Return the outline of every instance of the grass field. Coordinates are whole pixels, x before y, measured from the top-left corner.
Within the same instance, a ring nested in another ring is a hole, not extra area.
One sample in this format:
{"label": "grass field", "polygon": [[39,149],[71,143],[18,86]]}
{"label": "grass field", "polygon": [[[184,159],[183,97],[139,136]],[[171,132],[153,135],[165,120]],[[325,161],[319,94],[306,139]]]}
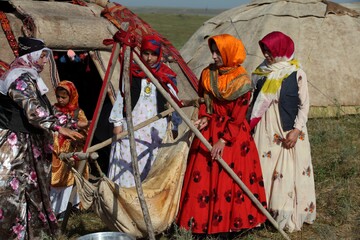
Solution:
{"label": "grass field", "polygon": [[186,42],[194,32],[197,29],[201,26],[204,21],[208,20],[210,16],[202,15],[196,15],[174,14],[163,14],[147,13],[143,13],[138,15],[155,29],[171,42],[176,48],[180,50],[180,49]]}
{"label": "grass field", "polygon": [[[302,231],[290,234],[290,239],[324,239],[328,240],[337,239],[360,239],[360,140],[359,135],[360,115],[340,116],[336,118],[316,119],[310,119],[308,123],[315,177],[317,201],[317,219],[313,225],[305,225]],[[191,14],[193,15],[143,12],[138,14],[147,22],[169,40],[179,49],[202,23],[212,16]],[[66,233],[59,239],[74,239],[79,236],[94,232],[107,231],[106,227],[96,215],[89,211],[71,216]],[[264,227],[256,230],[241,233],[233,239],[284,239],[269,223]],[[161,234],[157,239],[192,239],[191,233],[179,231],[175,228]]]}

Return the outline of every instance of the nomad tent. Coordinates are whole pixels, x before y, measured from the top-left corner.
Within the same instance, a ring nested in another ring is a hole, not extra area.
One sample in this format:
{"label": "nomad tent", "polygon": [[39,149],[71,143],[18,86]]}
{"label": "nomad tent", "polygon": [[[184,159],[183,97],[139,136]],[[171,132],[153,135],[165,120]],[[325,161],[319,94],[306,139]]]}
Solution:
{"label": "nomad tent", "polygon": [[[360,97],[358,90],[360,79],[359,71],[357,66],[360,61],[359,49],[360,43],[360,14],[356,11],[343,6],[326,0],[254,0],[249,3],[223,12],[207,21],[197,30],[182,48],[180,52],[187,63],[196,75],[200,75],[202,69],[212,61],[207,45],[207,41],[210,36],[225,33],[231,34],[243,41],[247,51],[247,58],[243,64],[250,74],[264,58],[257,42],[268,33],[274,31],[281,31],[290,36],[295,41],[295,56],[301,63],[308,76],[311,108],[309,117],[333,116],[337,114],[350,114],[359,113]],[[353,6],[349,2],[346,6]]]}
{"label": "nomad tent", "polygon": [[[95,132],[93,139],[87,139],[88,146],[83,151],[101,151],[103,147],[93,147],[108,139],[111,144],[112,128],[108,123],[108,119],[116,91],[119,87],[120,65],[117,54],[112,57],[113,49],[120,44],[112,38],[120,29],[127,31],[126,26],[130,26],[129,34],[135,38],[134,51],[139,51],[139,45],[144,34],[156,34],[162,39],[164,59],[177,74],[179,98],[183,100],[197,99],[197,80],[195,76],[185,63],[176,49],[166,39],[162,37],[147,24],[126,8],[118,4],[105,1],[84,1],[80,0],[66,1],[45,1],[13,0],[0,2],[0,11],[2,30],[0,34],[0,75],[4,73],[18,53],[17,38],[23,36],[41,38],[53,52],[50,61],[42,75],[49,88],[56,87],[59,81],[67,79],[73,81],[78,89],[80,106],[85,112],[88,118],[93,120],[90,127],[90,136]],[[183,123],[179,127],[178,137],[174,139],[170,131],[148,176],[142,184],[143,193],[152,222],[152,226],[155,233],[161,232],[168,228],[174,220],[177,213],[183,176],[185,170],[187,155],[192,135],[187,125]],[[80,176],[82,174],[76,174],[76,184],[84,207],[93,209],[110,229],[125,232],[138,237],[148,236],[148,233],[136,188],[120,189],[105,177],[101,176],[96,184],[91,184]],[[194,114],[196,108],[191,106],[181,108],[187,117],[191,118]],[[98,158],[99,165],[106,163],[110,160],[106,152]],[[76,61],[70,58],[69,50],[73,50],[77,56]],[[56,99],[52,90],[48,96],[53,103]],[[124,63],[129,62],[125,54]],[[109,74],[109,69],[114,70]]]}

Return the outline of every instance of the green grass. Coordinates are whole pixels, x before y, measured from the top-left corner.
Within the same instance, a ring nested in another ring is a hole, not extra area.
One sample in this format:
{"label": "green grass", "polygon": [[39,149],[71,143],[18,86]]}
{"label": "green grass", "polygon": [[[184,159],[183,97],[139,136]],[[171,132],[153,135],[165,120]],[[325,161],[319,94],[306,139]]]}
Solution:
{"label": "green grass", "polygon": [[169,14],[141,13],[143,14],[139,14],[140,18],[149,23],[151,27],[155,29],[160,33],[173,44],[175,48],[180,49],[197,29],[207,20],[212,16],[198,15],[171,14]]}
{"label": "green grass", "polygon": [[336,228],[336,236],[343,238],[355,239],[359,231],[358,229],[360,225],[359,219],[360,215],[360,167],[359,163],[360,159],[360,143],[358,127],[360,123],[360,114],[353,116],[346,116],[328,119],[311,119],[309,122],[309,131],[312,150],[315,178],[317,198],[317,206],[319,213],[318,222]]}
{"label": "green grass", "polygon": [[[305,225],[300,232],[289,234],[291,239],[359,239],[360,233],[360,142],[359,134],[360,115],[341,116],[334,118],[310,119],[308,123],[314,170],[317,200],[317,219],[313,225]],[[179,49],[204,21],[212,17],[199,15],[163,14],[141,13],[140,17],[167,38]],[[107,231],[106,227],[94,213],[88,211],[78,215],[74,215],[70,218],[67,230],[59,239],[76,239],[76,237],[94,232]],[[271,225],[267,224],[260,229],[245,231],[232,239],[245,239],[249,240],[268,239],[284,239]],[[193,239],[192,234],[174,227],[156,237],[161,240],[176,239]],[[209,237],[208,239],[217,239]]]}
{"label": "green grass", "polygon": [[[360,115],[354,115],[352,116],[343,116],[335,118],[313,119],[309,120],[308,124],[314,169],[317,200],[317,219],[313,225],[304,225],[302,231],[289,234],[291,239],[358,239],[360,232],[360,167],[359,163],[360,159],[360,142],[358,126],[360,126]],[[107,231],[106,227],[96,215],[90,211],[75,215],[70,218],[67,231],[60,239],[76,239],[76,237],[94,232]],[[246,239],[250,240],[269,239],[284,239],[273,227],[270,223],[259,229],[246,231],[234,236],[229,239]],[[174,227],[156,237],[159,240],[167,240],[171,239],[178,240],[188,240],[193,239],[191,233]],[[219,238],[213,237],[208,237],[207,240],[214,240]]]}

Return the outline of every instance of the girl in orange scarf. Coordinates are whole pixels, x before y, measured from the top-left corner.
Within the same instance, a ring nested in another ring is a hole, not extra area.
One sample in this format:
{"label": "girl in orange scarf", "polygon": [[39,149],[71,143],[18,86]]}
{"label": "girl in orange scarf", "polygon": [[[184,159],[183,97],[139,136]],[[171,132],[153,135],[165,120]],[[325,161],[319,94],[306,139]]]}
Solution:
{"label": "girl in orange scarf", "polygon": [[[55,213],[59,214],[65,211],[67,206],[74,181],[73,174],[66,163],[59,159],[60,152],[78,152],[82,150],[84,143],[85,138],[86,140],[88,121],[83,110],[80,109],[78,103],[78,93],[76,87],[72,82],[64,80],[60,82],[55,90],[56,96],[58,102],[54,104],[53,108],[54,114],[59,120],[59,122],[62,126],[66,126],[71,129],[78,131],[84,136],[84,139],[80,140],[75,141],[61,134],[55,133],[54,136],[54,144],[52,164],[51,195],[52,206]],[[88,177],[88,167],[85,167],[84,176]],[[73,204],[80,203],[77,198]],[[77,162],[74,166],[77,167]]]}
{"label": "girl in orange scarf", "polygon": [[260,163],[256,147],[250,133],[250,128],[245,117],[248,109],[251,92],[250,80],[245,69],[241,66],[246,56],[245,49],[241,41],[228,34],[223,34],[209,38],[208,42],[214,62],[204,69],[201,75],[199,95],[205,99],[205,105],[201,105],[199,111],[199,120],[194,123],[213,146],[211,153],[196,137],[193,142],[189,156],[187,169],[185,175],[178,220],[180,226],[199,234],[209,234],[235,232],[255,227],[264,222],[266,218],[257,208],[242,190],[214,159],[221,156],[261,202],[266,206],[265,194]]}

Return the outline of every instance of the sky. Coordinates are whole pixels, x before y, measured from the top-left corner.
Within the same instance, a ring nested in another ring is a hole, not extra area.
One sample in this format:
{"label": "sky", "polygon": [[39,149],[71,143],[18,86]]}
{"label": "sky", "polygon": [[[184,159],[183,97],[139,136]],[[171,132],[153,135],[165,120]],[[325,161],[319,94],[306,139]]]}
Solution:
{"label": "sky", "polygon": [[[122,5],[129,7],[170,7],[193,8],[202,8],[207,9],[205,8],[214,9],[227,9],[239,6],[245,4],[252,2],[248,0],[111,0],[111,1],[120,3]],[[359,2],[359,0],[332,0],[333,2],[342,3]]]}

